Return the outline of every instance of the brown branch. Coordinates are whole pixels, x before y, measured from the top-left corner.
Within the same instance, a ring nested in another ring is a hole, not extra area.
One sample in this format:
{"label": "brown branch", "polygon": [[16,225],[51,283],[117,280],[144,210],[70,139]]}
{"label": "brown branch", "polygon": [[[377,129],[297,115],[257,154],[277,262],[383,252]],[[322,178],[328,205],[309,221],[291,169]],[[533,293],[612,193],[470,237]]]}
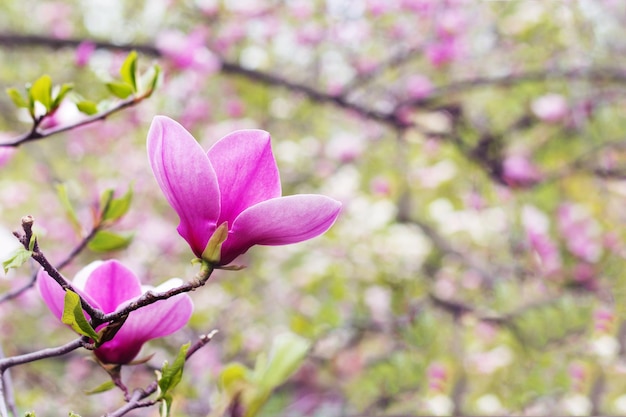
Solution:
{"label": "brown branch", "polygon": [[0,374],[1,374],[8,369],[15,366],[51,357],[60,356],[87,345],[90,343],[87,337],[81,337],[61,346],[54,348],[48,348],[26,354],[0,359]]}
{"label": "brown branch", "polygon": [[[136,389],[132,394],[124,406],[110,413],[105,414],[103,417],[122,417],[134,409],[148,407],[155,405],[157,402],[156,400],[142,401],[156,392],[158,388],[158,382],[154,381],[144,389]],[[207,334],[201,335],[197,341],[188,349],[185,360],[187,360],[196,352],[201,348],[210,342],[217,332],[217,330],[213,330]]]}
{"label": "brown branch", "polygon": [[111,108],[105,111],[85,118],[70,124],[44,130],[38,130],[36,123],[30,131],[20,136],[15,138],[11,141],[6,143],[0,143],[0,147],[17,147],[25,143],[43,139],[53,135],[91,124],[95,122],[105,120],[107,117],[124,109],[136,105],[148,97],[153,92],[151,91],[140,96],[135,96],[121,101]]}

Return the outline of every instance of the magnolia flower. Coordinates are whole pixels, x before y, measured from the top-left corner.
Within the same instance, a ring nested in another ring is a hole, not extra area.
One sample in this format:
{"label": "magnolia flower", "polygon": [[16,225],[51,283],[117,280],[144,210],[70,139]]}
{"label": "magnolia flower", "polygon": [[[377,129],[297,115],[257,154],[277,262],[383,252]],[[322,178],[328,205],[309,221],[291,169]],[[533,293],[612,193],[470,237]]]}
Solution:
{"label": "magnolia flower", "polygon": [[277,167],[271,148],[269,133],[259,130],[241,130],[226,135],[205,152],[192,136],[178,123],[164,116],[156,116],[149,130],[147,146],[150,162],[157,181],[171,206],[175,209],[180,219],[177,231],[186,240],[197,257],[202,258],[210,239],[216,231],[227,229],[227,236],[221,247],[219,259],[206,259],[218,265],[226,265],[255,245],[283,245],[303,241],[322,234],[332,225],[340,212],[341,203],[324,196],[306,194],[281,197],[281,184]]}
{"label": "magnolia flower", "polygon": [[[136,357],[145,342],[174,333],[186,324],[192,313],[193,307],[190,297],[186,294],[181,294],[156,302],[131,312],[113,339],[104,343],[93,352],[102,363],[127,364]],[[142,295],[149,288],[143,287],[135,274],[116,260],[96,261],[79,271],[72,283],[75,290],[94,307],[108,314],[119,310]],[[63,311],[65,292],[56,281],[41,269],[38,275],[38,288],[49,309],[61,320]],[[158,293],[178,285],[176,279],[167,282],[155,289]]]}

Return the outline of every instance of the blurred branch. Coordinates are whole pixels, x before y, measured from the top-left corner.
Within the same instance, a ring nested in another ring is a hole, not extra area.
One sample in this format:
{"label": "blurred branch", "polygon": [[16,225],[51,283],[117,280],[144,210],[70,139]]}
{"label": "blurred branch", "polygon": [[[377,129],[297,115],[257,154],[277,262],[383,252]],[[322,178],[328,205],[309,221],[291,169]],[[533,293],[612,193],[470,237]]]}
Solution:
{"label": "blurred branch", "polygon": [[431,103],[441,98],[452,94],[459,93],[485,86],[499,86],[506,87],[526,82],[538,82],[550,80],[583,80],[595,82],[626,83],[626,71],[618,67],[577,67],[579,68],[561,69],[550,69],[540,70],[490,77],[479,77],[457,81],[453,81],[448,84],[437,87],[428,98],[416,100],[408,100],[402,103],[402,105],[411,106],[423,106]]}
{"label": "blurred branch", "polygon": [[[357,113],[363,117],[380,122],[395,128],[405,128],[406,124],[398,118],[395,112],[383,112],[368,108],[349,101],[345,96],[338,96],[317,90],[307,85],[291,81],[271,73],[247,69],[236,63],[227,61],[222,61],[221,71],[226,74],[239,75],[256,82],[266,85],[285,88],[293,92],[302,94],[314,102],[333,104],[337,106]],[[0,33],[0,46],[11,47],[31,47],[36,46],[54,49],[68,48],[74,48],[86,41],[93,42],[96,48],[123,51],[130,51],[135,50],[154,57],[161,57],[161,53],[155,46],[148,44],[117,44],[101,41],[94,41],[90,39],[58,39],[35,35],[24,35],[12,33]]]}

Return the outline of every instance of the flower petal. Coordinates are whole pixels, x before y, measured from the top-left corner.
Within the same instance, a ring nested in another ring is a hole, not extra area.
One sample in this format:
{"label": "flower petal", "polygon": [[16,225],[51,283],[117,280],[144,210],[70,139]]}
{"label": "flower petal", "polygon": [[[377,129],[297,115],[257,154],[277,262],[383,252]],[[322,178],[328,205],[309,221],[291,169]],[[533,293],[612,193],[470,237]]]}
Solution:
{"label": "flower petal", "polygon": [[205,248],[209,238],[215,230],[220,211],[220,193],[215,172],[205,152],[192,136],[179,124],[173,120],[163,116],[155,116],[149,131],[147,144],[150,163],[156,179],[171,206],[175,209],[180,219],[178,231],[183,238],[188,242],[196,256],[200,257]]}
{"label": "flower petal", "polygon": [[193,309],[192,301],[187,294],[180,294],[165,300],[162,300],[132,312],[113,339],[95,350],[95,353],[102,362],[122,364],[130,362],[135,358],[146,341],[171,334],[183,327],[191,316]]}
{"label": "flower petal", "polygon": [[122,304],[142,294],[141,285],[139,280],[134,273],[119,262],[115,260],[110,260],[104,262],[92,271],[85,283],[84,292],[97,302],[102,310],[107,314],[113,312]]}
{"label": "flower petal", "polygon": [[[64,309],[65,292],[62,288],[48,273],[42,269],[38,272],[37,281],[37,285],[40,293],[44,301],[53,314],[60,320]],[[80,288],[74,287],[77,292],[91,305],[96,308],[101,309],[99,303]]]}
{"label": "flower petal", "polygon": [[281,187],[278,169],[271,148],[271,139],[269,133],[261,130],[240,130],[227,135],[214,144],[207,154],[214,169],[217,177],[221,196],[221,213],[218,224],[225,222],[232,224],[236,217],[247,208],[260,202],[281,196]]}
{"label": "flower petal", "polygon": [[234,222],[229,232],[229,236],[222,247],[220,264],[227,264],[256,244],[263,245],[282,245],[294,243],[306,240],[324,233],[335,221],[341,209],[341,203],[325,196],[302,194],[272,199],[253,206],[243,212]]}

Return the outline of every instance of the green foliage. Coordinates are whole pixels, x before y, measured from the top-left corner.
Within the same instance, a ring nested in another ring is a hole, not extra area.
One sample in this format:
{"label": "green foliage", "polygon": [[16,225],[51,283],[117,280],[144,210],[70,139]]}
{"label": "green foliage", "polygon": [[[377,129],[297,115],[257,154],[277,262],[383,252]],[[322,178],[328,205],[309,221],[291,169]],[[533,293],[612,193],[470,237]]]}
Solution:
{"label": "green foliage", "polygon": [[220,387],[224,395],[222,406],[238,402],[243,408],[245,417],[253,417],[257,415],[269,399],[273,391],[287,380],[301,365],[310,347],[310,342],[292,333],[284,333],[274,338],[269,355],[263,353],[257,356],[255,367],[251,370],[239,363],[232,363],[225,366],[220,375]]}
{"label": "green foliage", "polygon": [[105,230],[99,230],[93,238],[88,242],[88,247],[91,251],[98,252],[107,252],[119,250],[126,248],[131,242],[134,236],[132,233],[121,234]]}
{"label": "green foliage", "polygon": [[164,417],[169,416],[173,399],[171,392],[181,381],[187,353],[191,343],[187,343],[181,347],[175,360],[170,366],[166,360],[160,372],[157,372],[159,392],[157,399],[157,401],[161,401],[161,416]]}
{"label": "green foliage", "polygon": [[86,395],[92,395],[108,391],[115,388],[115,384],[112,380],[108,380],[106,381],[100,385],[92,389],[84,391]]}
{"label": "green foliage", "polygon": [[137,54],[134,50],[128,54],[128,55],[121,67],[120,74],[122,79],[127,85],[131,87],[133,93],[137,91],[137,84],[136,80],[137,72]]}
{"label": "green foliage", "polygon": [[49,75],[43,75],[32,84],[28,91],[31,102],[38,102],[42,104],[45,108],[47,113],[51,112],[52,106],[52,81]]}
{"label": "green foliage", "polygon": [[114,191],[111,189],[105,190],[101,196],[100,203],[101,210],[103,210],[101,217],[102,221],[115,222],[125,215],[129,210],[133,195],[132,188],[129,188],[127,192],[121,198],[114,198]]}
{"label": "green foliage", "polygon": [[98,113],[98,104],[92,101],[86,100],[82,100],[78,102],[77,101],[76,105],[79,111],[88,115],[93,115]]}
{"label": "green foliage", "polygon": [[19,247],[14,253],[11,257],[2,263],[5,273],[7,273],[9,269],[16,268],[20,267],[27,261],[31,258],[33,252],[22,247]]}
{"label": "green foliage", "polygon": [[65,324],[70,326],[73,330],[82,335],[87,336],[97,342],[99,341],[99,336],[91,326],[85,316],[81,304],[80,297],[75,292],[68,290],[65,291],[64,309],[62,315],[62,322]]}
{"label": "green foliage", "polygon": [[75,231],[78,236],[82,233],[82,226],[74,208],[69,198],[66,184],[59,184],[56,186],[57,196],[65,212],[66,217],[67,217]]}

